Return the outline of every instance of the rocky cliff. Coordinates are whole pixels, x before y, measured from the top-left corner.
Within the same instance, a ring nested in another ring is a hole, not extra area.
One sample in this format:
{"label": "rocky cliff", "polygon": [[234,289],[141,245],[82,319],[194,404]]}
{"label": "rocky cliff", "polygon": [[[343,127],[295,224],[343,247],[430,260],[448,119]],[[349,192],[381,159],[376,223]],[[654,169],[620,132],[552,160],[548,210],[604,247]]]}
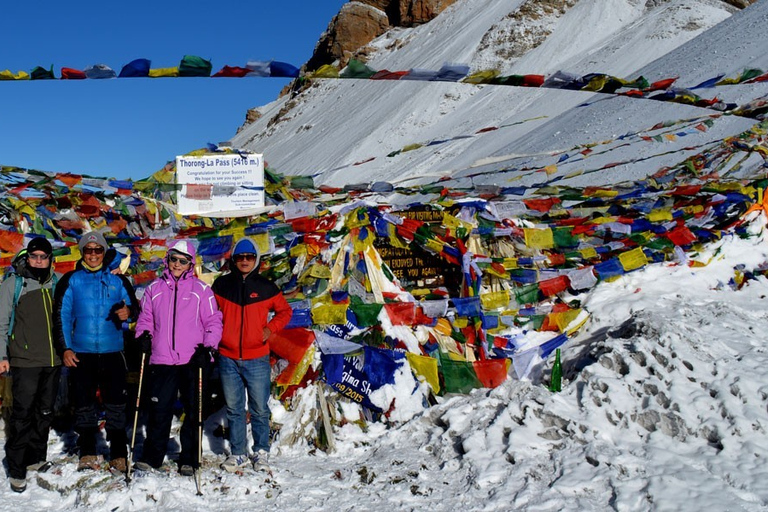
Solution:
{"label": "rocky cliff", "polygon": [[360,49],[392,27],[411,27],[426,23],[433,19],[457,0],[355,0],[345,4],[329,24],[328,28],[316,45],[314,53],[305,66],[307,70],[314,70],[323,65],[339,61],[342,66]]}

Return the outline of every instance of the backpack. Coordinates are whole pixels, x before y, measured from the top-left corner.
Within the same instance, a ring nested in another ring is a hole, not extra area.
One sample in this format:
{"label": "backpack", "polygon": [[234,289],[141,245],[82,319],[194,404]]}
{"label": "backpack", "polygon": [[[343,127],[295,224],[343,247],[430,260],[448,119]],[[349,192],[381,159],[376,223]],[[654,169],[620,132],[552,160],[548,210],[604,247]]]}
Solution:
{"label": "backpack", "polygon": [[[8,273],[5,279],[9,279],[13,275],[15,279],[13,302],[8,328],[7,335],[8,343],[13,338],[13,329],[15,322],[15,312],[19,302],[21,293],[24,283],[24,278],[15,272]],[[55,273],[53,273],[51,290],[55,290],[58,279]]]}

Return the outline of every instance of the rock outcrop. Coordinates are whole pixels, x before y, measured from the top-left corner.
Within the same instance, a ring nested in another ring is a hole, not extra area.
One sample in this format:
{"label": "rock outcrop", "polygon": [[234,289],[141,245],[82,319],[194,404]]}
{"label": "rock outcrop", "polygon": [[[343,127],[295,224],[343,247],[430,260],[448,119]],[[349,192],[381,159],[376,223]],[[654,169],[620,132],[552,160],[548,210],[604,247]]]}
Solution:
{"label": "rock outcrop", "polygon": [[343,67],[358,50],[393,27],[411,27],[425,23],[433,19],[457,0],[355,0],[345,4],[329,25],[326,31],[316,45],[313,55],[305,65],[306,70],[314,70],[325,64],[329,64],[338,61]]}

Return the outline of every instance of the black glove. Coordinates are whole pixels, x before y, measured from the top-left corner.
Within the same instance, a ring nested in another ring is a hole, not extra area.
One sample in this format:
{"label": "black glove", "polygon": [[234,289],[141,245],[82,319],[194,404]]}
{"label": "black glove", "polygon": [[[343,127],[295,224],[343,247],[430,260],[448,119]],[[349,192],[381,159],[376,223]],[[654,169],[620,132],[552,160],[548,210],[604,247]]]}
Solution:
{"label": "black glove", "polygon": [[190,360],[191,365],[197,368],[205,368],[210,365],[212,356],[211,355],[211,349],[207,347],[202,344],[198,344]]}
{"label": "black glove", "polygon": [[145,329],[140,336],[136,339],[139,343],[141,352],[147,355],[151,355],[152,349],[152,336],[150,332]]}

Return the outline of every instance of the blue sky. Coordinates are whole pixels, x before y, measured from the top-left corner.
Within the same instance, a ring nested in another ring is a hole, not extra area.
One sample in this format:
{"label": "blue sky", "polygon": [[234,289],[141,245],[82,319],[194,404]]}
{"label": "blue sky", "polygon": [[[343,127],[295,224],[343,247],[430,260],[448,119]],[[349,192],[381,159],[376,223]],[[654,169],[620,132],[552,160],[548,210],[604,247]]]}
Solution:
{"label": "blue sky", "polygon": [[[231,138],[242,123],[248,109],[271,102],[289,81],[275,78],[191,78],[141,79],[102,80],[0,81],[0,165],[95,176],[138,179],[146,177],[180,154]],[[103,62],[119,73],[123,65],[137,58],[151,59],[153,68],[177,66],[184,55],[197,55],[212,61],[214,73],[225,65],[242,66],[249,60],[278,60],[301,66],[311,55],[318,38],[346,0],[295,0],[291,2],[267,2],[220,0],[214,3],[194,0],[110,2],[45,0],[37,2],[4,2],[2,44],[0,48],[0,70],[29,71],[36,66],[53,67],[57,78],[62,67],[80,69]]]}

